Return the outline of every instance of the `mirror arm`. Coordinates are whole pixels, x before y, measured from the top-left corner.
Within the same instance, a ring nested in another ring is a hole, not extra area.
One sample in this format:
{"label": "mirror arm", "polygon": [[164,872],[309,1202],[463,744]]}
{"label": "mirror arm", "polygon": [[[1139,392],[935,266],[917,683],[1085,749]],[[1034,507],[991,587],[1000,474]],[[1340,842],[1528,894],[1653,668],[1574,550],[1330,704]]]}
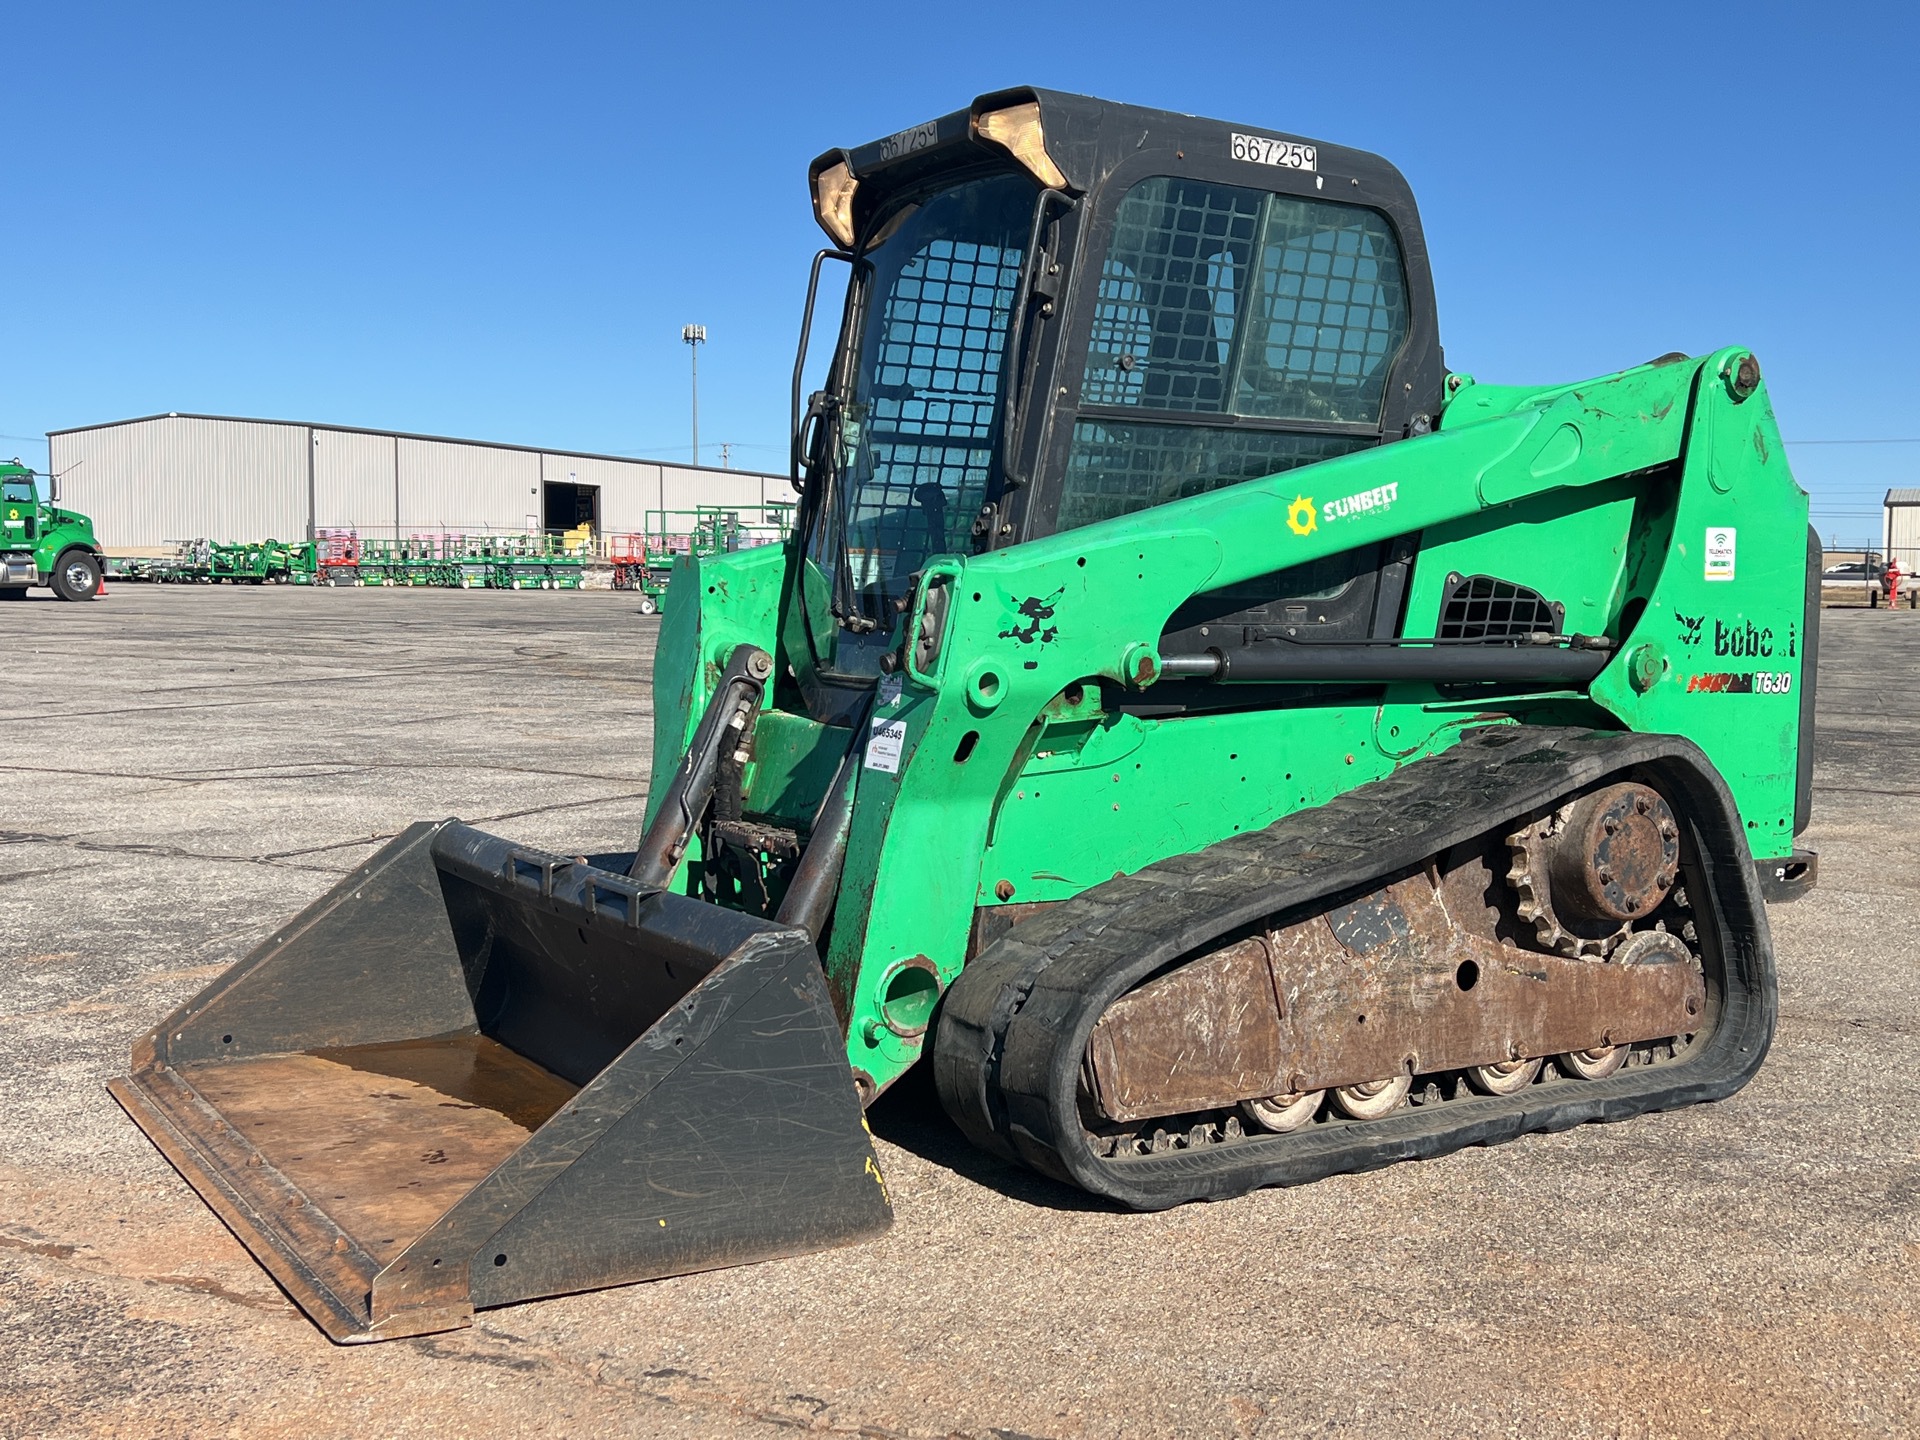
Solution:
{"label": "mirror arm", "polygon": [[813,259],[805,300],[805,307],[791,383],[791,431],[790,481],[796,492],[803,492],[803,426],[812,413],[810,408],[803,416],[801,396],[822,264],[831,257],[853,265],[856,258],[849,252],[836,249],[821,249]]}

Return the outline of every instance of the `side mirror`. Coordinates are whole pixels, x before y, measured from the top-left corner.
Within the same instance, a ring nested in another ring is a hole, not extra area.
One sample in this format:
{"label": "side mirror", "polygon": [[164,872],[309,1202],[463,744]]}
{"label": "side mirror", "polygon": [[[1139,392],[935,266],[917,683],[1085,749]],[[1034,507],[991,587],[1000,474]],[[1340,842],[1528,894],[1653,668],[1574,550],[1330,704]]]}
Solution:
{"label": "side mirror", "polygon": [[59,477],[50,472],[48,476],[48,498],[50,504],[58,504],[60,497],[60,490]]}

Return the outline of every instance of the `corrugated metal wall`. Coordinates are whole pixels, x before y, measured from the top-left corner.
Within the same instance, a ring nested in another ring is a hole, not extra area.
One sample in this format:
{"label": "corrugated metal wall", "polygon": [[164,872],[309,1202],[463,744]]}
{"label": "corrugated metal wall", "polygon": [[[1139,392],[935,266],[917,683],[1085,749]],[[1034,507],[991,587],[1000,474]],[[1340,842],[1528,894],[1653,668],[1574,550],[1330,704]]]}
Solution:
{"label": "corrugated metal wall", "polygon": [[352,528],[369,537],[423,531],[539,528],[544,514],[543,482],[598,486],[602,532],[638,532],[660,526],[659,514],[720,506],[752,511],[741,518],[755,525],[765,504],[791,504],[795,497],[784,476],[668,465],[644,460],[524,450],[472,442],[286,422],[166,415],[50,435],[52,469],[62,476],[62,501],[91,516],[109,552],[155,548],[177,540],[299,539],[316,528]]}
{"label": "corrugated metal wall", "polygon": [[1920,563],[1920,505],[1906,504],[1891,504],[1886,507],[1887,524],[1890,553],[1898,559],[1902,568],[1913,574]]}
{"label": "corrugated metal wall", "polygon": [[[768,498],[767,477],[749,472],[717,472],[664,465],[662,508],[669,510],[689,510],[704,506],[761,506]],[[778,478],[775,483],[782,494],[772,497],[791,500],[794,494],[785,478]]]}
{"label": "corrugated metal wall", "polygon": [[313,432],[314,516],[318,528],[356,529],[375,533],[398,524],[397,441],[390,436],[314,428]]}
{"label": "corrugated metal wall", "polygon": [[62,503],[91,517],[103,547],[150,547],[192,538],[303,538],[308,524],[307,432],[305,426],[168,416],[49,436],[50,465],[60,479]]}
{"label": "corrugated metal wall", "polygon": [[451,442],[402,438],[399,442],[399,523],[403,530],[464,531],[468,530],[537,528],[541,525],[540,460],[539,454]]}

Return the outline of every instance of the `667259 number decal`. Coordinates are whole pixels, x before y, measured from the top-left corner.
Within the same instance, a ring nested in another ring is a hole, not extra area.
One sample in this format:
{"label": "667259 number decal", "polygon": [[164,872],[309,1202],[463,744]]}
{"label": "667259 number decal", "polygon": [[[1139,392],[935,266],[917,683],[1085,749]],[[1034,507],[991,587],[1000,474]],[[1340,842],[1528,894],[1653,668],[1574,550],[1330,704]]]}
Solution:
{"label": "667259 number decal", "polygon": [[1317,169],[1317,155],[1315,146],[1298,142],[1277,140],[1262,136],[1231,133],[1231,154],[1234,159],[1312,172]]}

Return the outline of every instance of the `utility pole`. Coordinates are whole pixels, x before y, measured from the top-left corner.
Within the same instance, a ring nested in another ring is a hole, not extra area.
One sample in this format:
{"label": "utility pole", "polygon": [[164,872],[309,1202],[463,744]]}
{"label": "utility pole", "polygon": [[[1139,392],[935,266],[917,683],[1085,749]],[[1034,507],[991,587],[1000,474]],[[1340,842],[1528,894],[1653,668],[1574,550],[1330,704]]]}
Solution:
{"label": "utility pole", "polygon": [[700,452],[698,424],[697,347],[708,339],[705,325],[690,324],[683,326],[681,339],[689,346],[691,362],[693,464],[697,467],[700,463]]}
{"label": "utility pole", "polygon": [[720,442],[720,454],[721,469],[730,469],[730,451],[732,447],[732,442]]}

